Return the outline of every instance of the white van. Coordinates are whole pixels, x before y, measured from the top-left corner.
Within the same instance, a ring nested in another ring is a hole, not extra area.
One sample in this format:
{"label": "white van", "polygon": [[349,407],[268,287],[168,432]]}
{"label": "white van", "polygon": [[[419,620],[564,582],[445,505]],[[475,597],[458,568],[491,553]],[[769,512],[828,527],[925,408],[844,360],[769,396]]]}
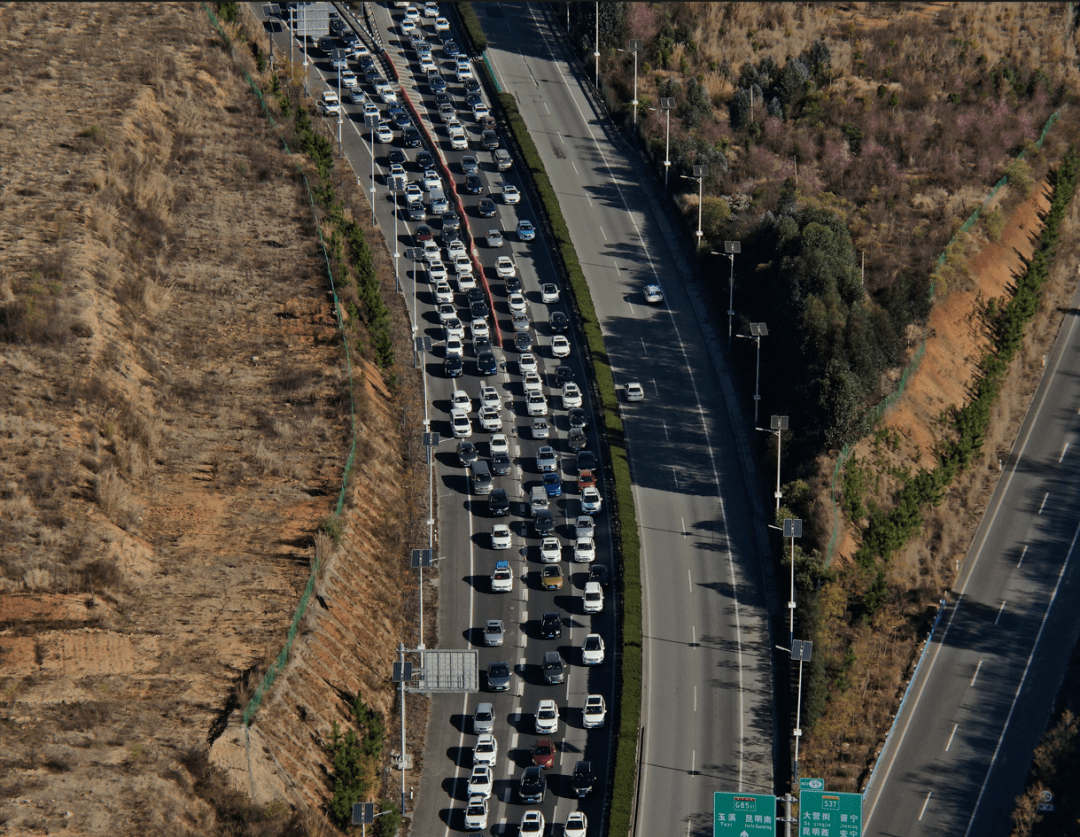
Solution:
{"label": "white van", "polygon": [[530,513],[534,518],[539,510],[548,510],[549,506],[549,500],[546,489],[541,484],[531,489]]}

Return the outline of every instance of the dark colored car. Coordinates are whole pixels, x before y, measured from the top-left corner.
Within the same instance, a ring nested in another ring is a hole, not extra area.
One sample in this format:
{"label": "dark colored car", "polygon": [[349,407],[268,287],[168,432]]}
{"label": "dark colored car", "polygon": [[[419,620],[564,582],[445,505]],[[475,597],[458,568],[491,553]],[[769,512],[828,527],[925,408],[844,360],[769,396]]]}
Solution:
{"label": "dark colored car", "polygon": [[587,414],[583,408],[577,407],[569,409],[568,414],[569,424],[571,428],[580,428],[585,429],[588,425],[588,421]]}
{"label": "dark colored car", "polygon": [[445,359],[444,364],[444,368],[448,377],[455,378],[461,376],[463,371],[463,362],[461,357],[455,356],[450,356]]}
{"label": "dark colored car", "polygon": [[549,651],[544,654],[542,666],[545,682],[549,685],[557,685],[565,682],[565,666],[558,652],[556,651]]}
{"label": "dark colored car", "polygon": [[514,335],[514,344],[517,351],[522,353],[529,352],[532,347],[532,340],[531,335],[527,332],[519,332]]}
{"label": "dark colored car", "polygon": [[562,634],[561,615],[557,612],[550,612],[542,614],[540,625],[540,633],[542,638],[547,639],[554,639],[561,638]]}
{"label": "dark colored car", "polygon": [[498,136],[494,130],[490,129],[487,129],[482,132],[481,139],[481,144],[484,149],[489,150],[494,150],[499,148],[500,142]]}
{"label": "dark colored car", "polygon": [[415,237],[417,242],[422,242],[433,239],[433,233],[430,227],[426,224],[420,224],[417,228]]}
{"label": "dark colored car", "polygon": [[417,201],[416,202],[409,204],[406,209],[407,218],[411,221],[423,221],[426,217],[426,213],[422,203],[423,202]]}
{"label": "dark colored car", "polygon": [[486,300],[485,292],[480,288],[473,288],[468,290],[466,297],[470,307],[473,303],[482,302]]}
{"label": "dark colored car", "polygon": [[494,217],[497,213],[497,209],[493,199],[486,197],[480,200],[478,206],[479,216],[487,218]]}
{"label": "dark colored car", "polygon": [[566,314],[560,311],[556,311],[551,314],[549,321],[549,325],[553,333],[565,333],[569,327],[569,322]]}
{"label": "dark colored car", "polygon": [[477,337],[473,339],[473,346],[474,352],[478,358],[482,353],[491,351],[491,340],[487,337]]}
{"label": "dark colored car", "polygon": [[585,450],[581,450],[577,452],[576,461],[576,467],[579,474],[584,470],[596,471],[596,457],[592,452]]}
{"label": "dark colored car", "polygon": [[462,237],[459,229],[447,229],[443,228],[441,235],[441,238],[444,246],[448,247],[455,241],[461,240]]}
{"label": "dark colored car", "polygon": [[594,563],[590,565],[588,581],[597,582],[602,587],[608,587],[610,583],[610,574],[607,565],[598,563]]}
{"label": "dark colored car", "polygon": [[541,537],[551,534],[554,530],[554,520],[550,510],[539,510],[533,520],[536,534]]}
{"label": "dark colored car", "polygon": [[448,211],[441,214],[442,227],[443,231],[455,231],[460,230],[461,223],[460,218],[456,212]]}
{"label": "dark colored car", "polygon": [[426,148],[418,153],[416,161],[421,170],[425,170],[435,167],[435,158]]}
{"label": "dark colored car", "polygon": [[481,376],[490,376],[496,374],[497,370],[497,361],[492,351],[488,350],[479,352],[477,359],[477,365],[478,371]]}
{"label": "dark colored car", "polygon": [[395,126],[400,129],[404,129],[413,125],[412,120],[408,113],[404,111],[402,111],[394,115],[393,120]]}
{"label": "dark colored car", "polygon": [[506,516],[509,512],[509,502],[506,490],[501,488],[495,488],[492,492],[488,499],[488,509],[493,516]]}
{"label": "dark colored car", "polygon": [[567,441],[570,448],[575,451],[581,451],[587,446],[587,440],[585,434],[584,429],[579,427],[571,427],[567,437]]}
{"label": "dark colored car", "polygon": [[578,761],[575,765],[571,780],[571,785],[577,798],[581,799],[588,795],[591,791],[595,782],[595,777],[591,768],[591,762],[587,761]]}
{"label": "dark colored car", "polygon": [[471,440],[463,439],[458,441],[458,456],[460,463],[463,467],[467,467],[477,461],[479,457],[475,444]]}
{"label": "dark colored car", "polygon": [[464,183],[464,190],[471,194],[480,194],[483,190],[483,183],[477,175],[466,175]]}
{"label": "dark colored car", "polygon": [[445,103],[452,103],[452,100],[448,93],[443,92],[435,94],[436,109],[440,106]]}
{"label": "dark colored car", "polygon": [[420,147],[422,140],[420,132],[415,127],[411,126],[405,128],[403,132],[403,141],[406,147]]}
{"label": "dark colored car", "polygon": [[447,91],[447,81],[440,75],[433,75],[429,77],[429,85],[431,90],[436,93]]}
{"label": "dark colored car", "polygon": [[446,56],[452,58],[456,57],[460,51],[455,41],[451,40],[443,41],[443,51]]}
{"label": "dark colored car", "polygon": [[555,388],[561,389],[566,382],[575,380],[575,375],[571,367],[564,365],[560,365],[556,367],[555,374]]}
{"label": "dark colored car", "polygon": [[505,281],[505,285],[507,294],[514,293],[518,293],[522,292],[523,286],[520,277],[516,276],[508,277]]}
{"label": "dark colored car", "polygon": [[467,175],[479,173],[479,165],[478,161],[474,155],[464,155],[461,162],[463,173]]}
{"label": "dark colored car", "polygon": [[388,162],[392,164],[401,164],[403,165],[408,162],[406,154],[401,149],[394,149],[389,152],[388,158]]}
{"label": "dark colored car", "polygon": [[483,101],[483,98],[478,91],[468,92],[465,98],[466,105],[471,109],[472,106]]}
{"label": "dark colored car", "polygon": [[508,664],[504,662],[497,661],[489,663],[487,670],[487,680],[489,690],[494,692],[499,691],[508,691],[510,683],[510,672]]}
{"label": "dark colored car", "polygon": [[480,87],[478,80],[474,77],[471,77],[464,80],[464,89],[468,92],[478,91]]}
{"label": "dark colored car", "polygon": [[501,476],[509,474],[512,466],[512,463],[507,453],[500,452],[493,455],[491,461],[491,470],[493,474]]}
{"label": "dark colored car", "polygon": [[546,788],[546,781],[542,768],[534,765],[526,768],[521,780],[519,788],[519,795],[522,803],[533,804],[542,804]]}
{"label": "dark colored car", "polygon": [[470,304],[470,315],[473,320],[480,319],[485,319],[489,316],[490,312],[486,301],[481,300]]}
{"label": "dark colored car", "polygon": [[552,739],[538,739],[534,747],[532,756],[534,765],[543,769],[551,769],[554,765],[554,760],[555,748]]}

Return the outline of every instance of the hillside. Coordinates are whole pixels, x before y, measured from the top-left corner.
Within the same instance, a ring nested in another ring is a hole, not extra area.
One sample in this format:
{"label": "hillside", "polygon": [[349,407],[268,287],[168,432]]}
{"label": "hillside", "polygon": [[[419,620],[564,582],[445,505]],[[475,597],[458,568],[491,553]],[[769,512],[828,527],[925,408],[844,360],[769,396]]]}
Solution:
{"label": "hillside", "polygon": [[[330,791],[324,745],[333,723],[350,724],[350,701],[358,695],[378,713],[392,709],[391,662],[398,639],[409,634],[415,597],[401,545],[417,531],[407,510],[417,497],[399,417],[417,396],[411,370],[395,367],[385,375],[353,344],[359,466],[348,490],[339,547],[318,528],[334,510],[352,437],[349,378],[306,188],[231,58],[197,4],[8,4],[0,8],[0,39],[5,57],[0,96],[0,418],[4,450],[0,470],[0,832],[24,834],[144,834],[317,833],[320,825],[304,809],[324,803]],[[283,676],[254,719],[250,751],[237,749],[239,715],[270,660],[278,654],[318,550],[323,566],[314,603]],[[398,340],[407,339],[403,310],[391,287],[388,298]],[[256,71],[245,50],[234,59]]]}

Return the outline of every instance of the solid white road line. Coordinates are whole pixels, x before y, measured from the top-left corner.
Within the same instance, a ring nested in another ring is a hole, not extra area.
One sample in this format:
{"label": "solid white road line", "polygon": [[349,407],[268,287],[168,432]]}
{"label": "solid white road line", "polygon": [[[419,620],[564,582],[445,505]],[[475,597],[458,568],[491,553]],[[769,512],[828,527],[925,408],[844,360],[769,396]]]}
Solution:
{"label": "solid white road line", "polygon": [[952,732],[945,748],[945,752],[949,751],[959,724],[954,724]]}
{"label": "solid white road line", "polygon": [[1019,560],[1017,565],[1018,569],[1021,565],[1028,549],[1028,545],[1025,545],[1023,549]]}
{"label": "solid white road line", "polygon": [[971,680],[969,684],[969,688],[975,685],[983,660],[979,660],[974,673]]}
{"label": "solid white road line", "polygon": [[999,608],[999,610],[995,620],[994,624],[997,625],[1000,619],[1000,617],[1004,609],[1006,603],[1004,599]]}
{"label": "solid white road line", "polygon": [[1069,443],[1066,442],[1059,458],[1059,464],[1063,459],[1069,447]]}
{"label": "solid white road line", "polygon": [[1048,491],[1044,496],[1039,508],[1038,514],[1041,515],[1045,506],[1047,500],[1049,495]]}
{"label": "solid white road line", "polygon": [[922,806],[918,819],[920,821],[922,820],[924,813],[932,795],[932,791],[927,793],[927,796]]}

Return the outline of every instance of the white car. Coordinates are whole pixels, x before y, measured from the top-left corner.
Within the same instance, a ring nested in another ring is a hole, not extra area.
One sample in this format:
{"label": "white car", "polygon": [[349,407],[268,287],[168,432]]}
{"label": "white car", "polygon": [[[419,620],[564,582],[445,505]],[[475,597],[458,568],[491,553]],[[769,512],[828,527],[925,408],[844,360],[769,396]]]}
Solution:
{"label": "white car", "polygon": [[571,348],[569,340],[563,335],[556,335],[552,338],[551,347],[552,353],[555,358],[565,358],[569,356],[571,352]]}
{"label": "white car", "polygon": [[454,438],[467,438],[472,436],[472,429],[471,422],[466,412],[458,409],[451,410],[451,422]]}
{"label": "white car", "polygon": [[437,72],[437,68],[429,52],[421,55],[420,56],[420,65],[421,71],[426,73]]}
{"label": "white car", "polygon": [[394,135],[392,127],[387,123],[383,122],[378,125],[375,132],[376,141],[383,143],[389,143],[393,141]]}
{"label": "white car", "polygon": [[[509,256],[499,256],[496,262],[496,267],[497,275],[501,278],[510,278],[516,275],[516,265]],[[514,294],[510,296],[522,296],[519,294]]]}
{"label": "white car", "polygon": [[438,3],[430,2],[425,4],[422,14],[427,18],[437,18],[439,15]]}
{"label": "white car", "polygon": [[477,287],[475,276],[471,271],[457,274],[456,279],[457,287],[459,291],[466,291]]}
{"label": "white car", "polygon": [[486,432],[495,432],[502,429],[502,419],[501,412],[495,408],[485,406],[480,409],[479,414],[479,421],[482,429]]}
{"label": "white car", "polygon": [[[449,290],[448,284],[446,284],[448,275],[445,265],[441,260],[436,258],[428,264],[428,270],[430,281],[435,282],[437,286],[441,284]],[[452,301],[452,294],[449,300]]]}
{"label": "white car", "polygon": [[[419,185],[414,183],[410,183],[405,186],[404,193],[408,203],[414,203],[421,202],[423,198],[423,193]],[[435,249],[438,250],[437,244]]]}
{"label": "white car", "polygon": [[487,826],[487,800],[482,796],[471,796],[469,799],[469,804],[465,809],[465,831],[474,832],[484,831]]}
{"label": "white car", "polygon": [[440,322],[444,324],[451,319],[456,318],[456,310],[452,303],[439,303],[437,310]]}
{"label": "white car", "polygon": [[508,437],[504,434],[500,433],[492,436],[489,442],[489,451],[492,456],[501,453],[509,455]]}
{"label": "white car", "polygon": [[486,320],[482,318],[471,320],[470,327],[470,332],[473,340],[490,338],[490,328]]}
{"label": "white car", "polygon": [[447,340],[452,339],[464,340],[464,327],[459,318],[455,316],[446,320],[443,325]]}
{"label": "white car", "polygon": [[322,98],[318,103],[319,112],[323,115],[336,115],[340,113],[341,107],[336,91],[323,91]]}
{"label": "white car", "polygon": [[439,107],[439,116],[444,123],[457,116],[453,104],[446,102]]}
{"label": "white car", "polygon": [[471,402],[467,393],[462,390],[453,390],[451,397],[451,410],[457,409],[462,410],[467,413],[471,408]]}
{"label": "white car", "polygon": [[526,404],[529,417],[536,416],[546,416],[548,413],[548,405],[546,400],[542,393],[534,393],[528,394]]}
{"label": "white car", "polygon": [[487,246],[494,248],[501,248],[505,242],[501,231],[492,229],[487,231],[486,238]]}
{"label": "white car", "polygon": [[[453,292],[450,286],[445,280],[436,282],[434,292],[435,298],[437,303],[453,303]],[[437,263],[442,265],[441,261]],[[443,269],[445,274],[445,266]]]}
{"label": "white car", "polygon": [[583,593],[583,611],[587,614],[592,614],[601,613],[603,609],[603,596],[602,589],[599,583],[590,581],[586,583]]}
{"label": "white car", "polygon": [[563,837],[587,837],[587,819],[585,814],[580,811],[574,811],[568,815],[563,831]]}
{"label": "white car", "polygon": [[652,304],[661,304],[664,299],[663,293],[659,285],[653,284],[644,286],[643,291],[644,297],[646,302]]}
{"label": "white car", "polygon": [[441,179],[437,172],[433,169],[429,169],[424,172],[422,179],[422,186],[425,191],[430,191],[433,189],[441,189],[442,187]]}
{"label": "white car", "polygon": [[492,733],[484,733],[479,736],[474,747],[474,765],[485,765],[489,767],[493,767],[497,759],[497,743]]}
{"label": "white car", "polygon": [[526,395],[533,393],[542,393],[543,385],[542,380],[537,372],[526,372],[523,377],[523,387]]}
{"label": "white car", "polygon": [[473,767],[469,780],[468,793],[470,798],[477,796],[483,797],[485,799],[489,798],[493,789],[493,775],[491,767],[487,765],[477,765]]}
{"label": "white car", "polygon": [[473,266],[472,262],[467,255],[461,254],[453,257],[453,265],[455,273],[459,278],[465,274],[473,274]]}
{"label": "white car", "polygon": [[444,17],[438,17],[435,21],[434,25],[436,32],[448,32],[450,29],[450,22]]}
{"label": "white car", "polygon": [[501,408],[501,399],[496,388],[490,385],[482,385],[480,389],[480,402],[482,406],[496,408]]}
{"label": "white car", "polygon": [[597,665],[603,663],[605,654],[605,650],[603,640],[599,634],[591,633],[586,636],[582,646],[582,661],[584,665]]}
{"label": "white car", "polygon": [[420,11],[414,6],[410,5],[406,7],[404,14],[404,19],[413,21],[414,23],[419,21],[421,16]]}
{"label": "white car", "polygon": [[553,283],[546,283],[541,286],[541,301],[545,304],[557,304],[560,300],[560,292],[558,286]]}
{"label": "white car", "polygon": [[340,82],[342,87],[350,88],[355,88],[358,84],[358,80],[356,74],[352,70],[346,69],[339,72]]}
{"label": "white car", "polygon": [[554,448],[550,445],[545,445],[540,447],[537,451],[536,457],[537,469],[543,473],[556,471],[558,464],[558,458]]}
{"label": "white car", "polygon": [[363,113],[364,117],[375,116],[379,116],[379,107],[373,102],[366,102],[363,107]]}
{"label": "white car", "polygon": [[578,563],[592,563],[595,559],[595,543],[592,537],[578,537],[575,542],[574,553],[574,561]]}
{"label": "white car", "polygon": [[502,560],[497,561],[491,577],[492,592],[501,593],[510,593],[513,589],[513,575],[508,561]]}
{"label": "white car", "polygon": [[445,344],[445,357],[464,357],[464,345],[461,339],[456,337],[450,337]]}
{"label": "white car", "polygon": [[642,385],[637,382],[633,382],[626,384],[625,389],[626,398],[628,402],[639,402],[644,400],[644,391]]}
{"label": "white car", "polygon": [[503,184],[502,189],[502,196],[504,204],[513,205],[520,203],[520,193],[516,186],[509,184]]}
{"label": "white car", "polygon": [[463,255],[467,256],[467,250],[463,241],[458,239],[451,242],[447,249],[448,255],[451,260],[456,259],[459,255]]}
{"label": "white car", "polygon": [[[517,313],[524,312],[527,304],[526,299],[522,293],[511,293],[508,297],[508,304],[510,311]],[[499,257],[502,258],[509,258],[507,257]]]}
{"label": "white car", "polygon": [[393,104],[398,102],[396,92],[392,89],[385,89],[380,95],[380,100],[385,104]]}
{"label": "white car", "polygon": [[519,369],[522,374],[526,374],[530,372],[537,373],[538,369],[536,358],[532,353],[527,352],[521,354],[518,359],[518,363]]}
{"label": "white car", "polygon": [[477,120],[481,119],[485,116],[489,115],[490,109],[486,103],[482,101],[479,101],[472,106],[472,111],[473,115]]}
{"label": "white car", "polygon": [[519,828],[519,834],[523,837],[543,837],[545,829],[546,823],[544,816],[540,810],[531,810],[524,813]]}
{"label": "white car", "polygon": [[581,494],[581,507],[583,512],[587,514],[596,514],[601,510],[602,500],[599,490],[594,487],[586,487]]}
{"label": "white car", "polygon": [[509,528],[506,524],[498,523],[493,525],[491,534],[492,548],[497,550],[504,549],[509,549],[511,546],[511,532]]}
{"label": "white car", "polygon": [[[441,249],[435,241],[429,239],[422,243],[422,248],[421,258],[429,265],[434,261],[441,261]],[[415,186],[414,183],[409,185]]]}
{"label": "white car", "polygon": [[565,409],[578,408],[582,407],[582,394],[580,389],[575,382],[566,382],[563,387],[562,394],[563,403]]}
{"label": "white car", "polygon": [[403,34],[410,34],[417,30],[417,22],[407,18],[401,21],[400,25],[400,29]]}
{"label": "white car", "polygon": [[595,523],[592,517],[588,515],[581,515],[576,518],[575,525],[575,538],[593,538],[595,531]]}
{"label": "white car", "polygon": [[552,735],[557,734],[559,717],[558,714],[558,709],[554,700],[549,699],[539,701],[535,715],[535,732],[539,735]]}
{"label": "white car", "polygon": [[460,132],[450,131],[450,145],[452,150],[468,150],[468,142],[467,137],[463,131]]}
{"label": "white car", "polygon": [[531,325],[528,315],[524,312],[516,312],[512,314],[512,328],[515,333],[527,332],[531,326]]}
{"label": "white car", "polygon": [[602,695],[596,694],[589,694],[586,699],[583,713],[584,725],[586,729],[598,728],[604,726],[606,719],[606,707],[605,700]]}
{"label": "white car", "polygon": [[558,538],[552,537],[546,537],[542,539],[540,551],[541,562],[546,564],[557,563],[561,563],[561,546]]}

